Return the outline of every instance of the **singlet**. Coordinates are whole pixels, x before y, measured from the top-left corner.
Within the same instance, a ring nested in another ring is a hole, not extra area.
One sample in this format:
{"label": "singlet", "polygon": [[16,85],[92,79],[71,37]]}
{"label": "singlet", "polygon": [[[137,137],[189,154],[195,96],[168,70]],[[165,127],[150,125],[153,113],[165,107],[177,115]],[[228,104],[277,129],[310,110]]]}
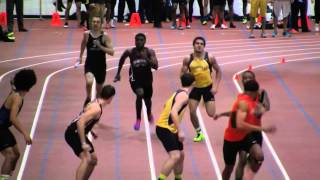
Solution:
{"label": "singlet", "polygon": [[210,62],[209,61],[209,57],[207,52],[205,52],[205,57],[203,58],[195,58],[192,53],[190,56],[189,65],[188,67],[190,72],[194,75],[195,79],[195,87],[198,88],[202,88],[207,87],[213,83],[211,75],[211,70],[212,66]]}
{"label": "singlet", "polygon": [[148,58],[149,59],[151,55],[150,55],[148,47],[147,49],[145,46],[143,51],[146,51],[146,57],[143,57],[139,51],[135,48],[132,49],[130,55],[130,64],[131,64],[129,72],[130,81],[151,82],[152,82],[153,78],[151,69],[151,65],[147,59]]}
{"label": "singlet", "polygon": [[[85,135],[86,135],[91,131],[94,126],[99,120],[102,114],[102,106],[100,105],[101,112],[99,118],[95,119],[91,119],[85,126]],[[69,128],[76,133],[78,132],[77,127],[77,123],[79,120],[84,111],[80,113],[72,122],[69,126]]]}
{"label": "singlet", "polygon": [[246,122],[253,125],[261,126],[261,121],[252,113],[257,105],[257,100],[252,100],[251,97],[245,94],[241,94],[239,95],[238,95],[237,99],[233,105],[232,109],[232,113],[229,119],[228,126],[225,130],[224,139],[228,141],[239,141],[243,140],[245,136],[250,132],[242,130],[236,128],[236,112],[238,105],[240,101],[244,101],[246,102],[248,106],[247,115],[245,121]]}
{"label": "singlet", "polygon": [[[176,96],[180,93],[186,91],[179,89],[166,101],[164,109],[161,114],[156,124],[156,126],[168,129],[173,133],[177,133],[177,130],[175,126],[171,117],[171,112],[172,108],[174,105]],[[179,123],[182,119],[182,117],[185,110],[186,105],[187,107],[187,102],[186,104],[184,104],[178,112],[179,118]]]}
{"label": "singlet", "polygon": [[101,35],[97,36],[99,37],[94,38],[90,31],[88,41],[86,46],[87,50],[87,58],[86,63],[97,65],[106,65],[106,53],[98,47],[93,43],[94,40],[98,40],[102,46],[105,46],[105,42],[103,42],[103,39],[104,33],[102,30]]}
{"label": "singlet", "polygon": [[[8,98],[12,93],[13,92],[11,92],[5,101],[0,109],[0,127],[5,128],[7,128],[11,126],[12,124],[10,120],[10,117],[11,109],[7,109],[5,106],[5,104]],[[19,108],[18,114],[19,114],[23,106],[24,101],[22,98],[22,102]]]}

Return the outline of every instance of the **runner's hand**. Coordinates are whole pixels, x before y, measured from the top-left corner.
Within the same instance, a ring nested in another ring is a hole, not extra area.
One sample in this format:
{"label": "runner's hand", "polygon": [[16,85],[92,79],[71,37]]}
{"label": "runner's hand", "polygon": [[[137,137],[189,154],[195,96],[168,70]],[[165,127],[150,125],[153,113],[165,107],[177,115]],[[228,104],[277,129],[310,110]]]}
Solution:
{"label": "runner's hand", "polygon": [[32,144],[32,140],[30,136],[28,135],[27,135],[24,137],[27,145],[31,145]]}
{"label": "runner's hand", "polygon": [[214,120],[218,120],[219,117],[220,119],[220,114],[215,114],[213,118]]}
{"label": "runner's hand", "polygon": [[276,132],[276,128],[273,124],[272,126],[265,127],[264,126],[263,131],[267,133],[272,133]]}
{"label": "runner's hand", "polygon": [[74,63],[74,68],[78,68],[79,67],[81,63],[81,59],[79,59],[81,58],[77,59],[75,65]]}
{"label": "runner's hand", "polygon": [[212,87],[211,92],[213,95],[217,94],[217,88],[213,88]]}
{"label": "runner's hand", "polygon": [[178,131],[178,137],[180,142],[183,142],[184,140],[184,133],[182,131]]}
{"label": "runner's hand", "polygon": [[85,151],[89,152],[91,149],[91,148],[87,143],[83,143],[82,145],[82,149]]}

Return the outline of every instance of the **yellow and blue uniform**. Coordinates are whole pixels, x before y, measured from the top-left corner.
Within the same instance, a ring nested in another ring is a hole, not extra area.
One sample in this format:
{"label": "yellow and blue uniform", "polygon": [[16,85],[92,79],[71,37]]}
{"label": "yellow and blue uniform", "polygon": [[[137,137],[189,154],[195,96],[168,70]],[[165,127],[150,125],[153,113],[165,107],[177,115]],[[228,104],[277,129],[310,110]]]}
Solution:
{"label": "yellow and blue uniform", "polygon": [[204,88],[212,84],[212,80],[210,67],[208,61],[203,58],[192,58],[189,67],[190,72],[194,75],[195,79],[195,87],[198,88]]}
{"label": "yellow and blue uniform", "polygon": [[194,75],[195,79],[195,83],[194,87],[190,93],[189,98],[195,100],[200,101],[202,95],[205,102],[211,101],[215,101],[214,96],[211,92],[213,81],[211,75],[211,70],[212,66],[209,61],[208,53],[206,52],[204,58],[195,58],[192,53],[190,56],[189,69],[189,71]]}
{"label": "yellow and blue uniform", "polygon": [[[171,117],[171,112],[172,108],[174,105],[177,94],[178,94],[185,91],[182,90],[177,90],[167,101],[165,105],[164,109],[161,114],[159,119],[157,120],[156,125],[156,132],[158,137],[164,146],[167,152],[169,152],[175,150],[183,150],[183,145],[179,140],[177,132],[177,128],[175,126]],[[187,103],[185,103],[178,112],[179,118],[179,122],[181,122],[183,114],[184,114],[185,108],[187,105]]]}

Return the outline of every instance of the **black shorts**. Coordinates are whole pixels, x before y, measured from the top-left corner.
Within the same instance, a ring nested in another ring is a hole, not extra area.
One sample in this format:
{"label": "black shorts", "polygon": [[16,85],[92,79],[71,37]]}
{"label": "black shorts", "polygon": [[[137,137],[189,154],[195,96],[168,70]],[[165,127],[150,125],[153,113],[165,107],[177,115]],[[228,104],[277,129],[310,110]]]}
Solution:
{"label": "black shorts", "polygon": [[183,150],[183,146],[182,142],[179,141],[178,135],[177,133],[173,133],[169,130],[168,129],[156,126],[156,133],[158,137],[162,143],[166,151],[169,152],[174,150],[178,150],[182,151]]}
{"label": "black shorts", "polygon": [[211,91],[212,87],[212,85],[207,86],[209,87],[199,88],[194,87],[190,93],[189,95],[189,99],[193,99],[199,101],[201,100],[201,97],[203,97],[204,102],[213,101],[215,101],[215,98]]}
{"label": "black shorts", "polygon": [[86,63],[85,66],[85,74],[89,72],[91,72],[94,76],[97,84],[103,84],[105,80],[106,74],[106,66],[105,64],[97,65],[93,65],[89,63]]}
{"label": "black shorts", "polygon": [[172,0],[172,4],[186,5],[187,4],[187,0]]}
{"label": "black shorts", "polygon": [[[68,144],[72,149],[75,154],[79,157],[81,152],[83,151],[82,146],[78,133],[77,133],[71,128],[69,126],[65,132],[65,139]],[[86,136],[86,142],[91,148],[90,153],[92,153],[94,152],[94,148],[92,144]]]}
{"label": "black shorts", "polygon": [[139,81],[135,80],[133,81],[129,80],[131,88],[134,93],[136,93],[136,89],[141,88],[143,89],[145,99],[146,98],[151,98],[153,94],[153,91],[152,82],[143,82],[143,83]]}
{"label": "black shorts", "polygon": [[0,151],[1,151],[9,147],[12,147],[16,145],[16,140],[14,136],[9,129],[10,128],[0,128]]}
{"label": "black shorts", "polygon": [[236,161],[236,157],[238,152],[242,150],[244,150],[244,146],[243,141],[237,141],[235,142],[224,140],[223,149],[223,153],[224,161],[226,165],[234,165]]}
{"label": "black shorts", "polygon": [[226,165],[234,165],[236,160],[237,153],[240,151],[244,151],[243,150],[249,153],[250,148],[255,144],[260,144],[258,145],[262,146],[262,140],[263,142],[262,133],[260,132],[253,132],[249,134],[243,139],[244,140],[233,142],[225,140],[224,141],[223,150],[224,160]]}
{"label": "black shorts", "polygon": [[260,132],[251,132],[251,133],[247,135],[243,141],[244,145],[244,150],[247,152],[249,152],[250,148],[255,144],[260,144],[258,145],[262,146],[263,136],[262,138],[262,133]]}

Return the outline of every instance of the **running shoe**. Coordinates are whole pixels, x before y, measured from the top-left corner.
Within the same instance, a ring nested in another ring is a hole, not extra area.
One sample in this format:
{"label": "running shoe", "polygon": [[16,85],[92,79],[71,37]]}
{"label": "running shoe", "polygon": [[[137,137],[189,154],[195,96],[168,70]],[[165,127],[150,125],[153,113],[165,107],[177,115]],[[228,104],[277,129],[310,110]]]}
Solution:
{"label": "running shoe", "polygon": [[137,119],[135,124],[134,125],[134,130],[138,131],[140,129],[141,119]]}
{"label": "running shoe", "polygon": [[196,142],[200,142],[204,140],[205,138],[204,134],[201,132],[199,133],[197,133],[196,137],[194,137],[193,141]]}

